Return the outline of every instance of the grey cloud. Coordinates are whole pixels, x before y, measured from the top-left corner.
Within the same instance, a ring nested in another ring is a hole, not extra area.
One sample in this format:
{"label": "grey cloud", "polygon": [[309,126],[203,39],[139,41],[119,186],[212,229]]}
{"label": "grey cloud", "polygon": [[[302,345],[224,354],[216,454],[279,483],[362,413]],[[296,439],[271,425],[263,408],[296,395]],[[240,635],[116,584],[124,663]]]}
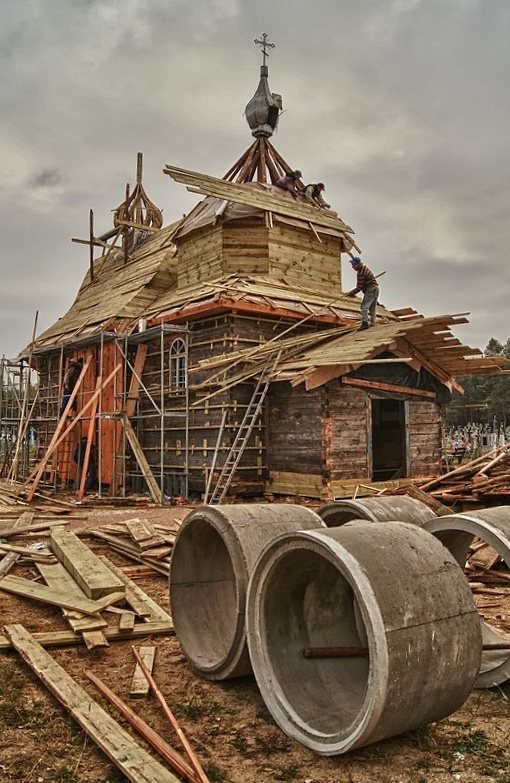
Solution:
{"label": "grey cloud", "polygon": [[[189,210],[198,199],[161,173],[167,162],[221,177],[252,141],[242,112],[258,83],[261,53],[252,40],[265,31],[276,45],[269,58],[271,88],[283,94],[284,112],[274,144],[290,165],[303,169],[306,178],[326,181],[328,200],[353,227],[366,260],[388,271],[382,282],[382,300],[391,307],[412,306],[428,314],[471,310],[471,324],[458,331],[460,339],[484,346],[491,335],[506,341],[509,231],[507,214],[510,201],[508,130],[510,118],[506,76],[510,68],[510,49],[507,44],[510,4],[483,0],[320,0],[193,0],[33,0],[22,3],[6,0],[0,32],[0,185],[0,230],[2,234],[0,320],[4,352],[13,354],[29,340],[34,311],[39,309],[41,330],[68,309],[88,265],[86,251],[68,240],[88,234],[88,209],[93,209],[98,233],[111,227],[111,210],[123,199],[126,182],[134,182],[137,151],[144,151],[144,185],[169,222]],[[38,282],[27,288],[27,278]]]}

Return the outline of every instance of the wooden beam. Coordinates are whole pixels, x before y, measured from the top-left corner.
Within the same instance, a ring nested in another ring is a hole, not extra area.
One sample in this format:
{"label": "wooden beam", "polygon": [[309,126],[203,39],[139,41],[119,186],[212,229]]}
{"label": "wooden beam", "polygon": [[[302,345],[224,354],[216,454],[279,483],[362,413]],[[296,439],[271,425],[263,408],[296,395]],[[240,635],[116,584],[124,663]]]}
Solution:
{"label": "wooden beam", "polygon": [[25,662],[62,705],[67,709],[73,718],[98,746],[132,783],[180,783],[177,777],[164,767],[144,749],[136,743],[126,731],[100,706],[87,693],[43,648],[23,626],[17,624],[6,626],[5,631],[13,646]]}
{"label": "wooden beam", "polygon": [[139,617],[146,618],[152,622],[167,622],[173,629],[172,619],[168,613],[148,595],[144,592],[142,588],[131,579],[119,568],[115,565],[105,556],[100,556],[101,560],[124,582],[126,594],[126,601]]}
{"label": "wooden beam", "polygon": [[352,386],[375,390],[379,390],[414,396],[422,398],[433,399],[437,396],[435,392],[428,391],[411,388],[399,385],[370,381],[362,379],[342,377],[341,381],[342,385]]}
{"label": "wooden beam", "polygon": [[[32,500],[47,463],[57,449],[60,444],[81,420],[89,409],[94,404],[95,400],[112,380],[122,367],[120,362],[90,399],[83,407],[78,414],[68,426],[62,432],[65,422],[66,413],[71,409],[73,398],[77,390],[76,386],[73,390],[68,404],[51,440],[45,455],[38,465],[26,480],[23,486],[27,487],[33,479],[33,483],[27,494],[27,502]],[[92,358],[89,358],[81,373],[83,373],[90,362]]]}
{"label": "wooden beam", "polygon": [[141,718],[119,697],[95,675],[90,671],[86,669],[85,674],[95,685],[103,697],[107,699],[120,713],[127,721],[156,751],[164,760],[191,783],[196,783],[196,773],[182,755],[171,746]]}
{"label": "wooden beam", "polygon": [[52,550],[79,586],[88,599],[97,600],[109,594],[125,592],[125,585],[86,544],[81,541],[75,534],[60,527],[52,528],[50,539],[50,546]]}
{"label": "wooden beam", "polygon": [[0,590],[45,603],[78,611],[84,614],[92,615],[103,610],[108,606],[125,599],[125,592],[110,594],[97,601],[93,601],[85,597],[63,596],[61,592],[24,578],[8,575],[0,578]]}
{"label": "wooden beam", "polygon": [[163,172],[176,181],[195,188],[195,192],[199,192],[236,203],[243,204],[264,210],[311,222],[317,226],[324,226],[344,232],[354,233],[352,229],[337,217],[324,211],[320,211],[302,201],[297,202],[277,193],[260,188],[248,188],[243,184],[234,183],[174,166],[167,165]]}
{"label": "wooden beam", "polygon": [[[127,631],[122,631],[116,627],[110,627],[104,628],[103,633],[106,639],[110,641],[120,641],[143,637],[150,637],[156,635],[170,635],[174,633],[173,623],[167,620],[163,622],[161,621],[141,623],[135,623],[134,628]],[[81,634],[67,630],[65,631],[55,631],[35,632],[33,635],[36,641],[44,647],[60,647],[80,645],[83,644],[83,638]],[[12,646],[8,638],[4,635],[0,633],[0,650],[10,649]]]}
{"label": "wooden beam", "polygon": [[[132,698],[138,698],[149,695],[150,685],[141,668],[137,661],[135,666],[130,686],[129,695]],[[153,646],[140,646],[139,653],[141,659],[149,672],[152,674],[155,658],[156,648]]]}
{"label": "wooden beam", "polygon": [[142,475],[146,482],[151,496],[155,503],[160,504],[162,496],[162,491],[157,483],[136,435],[132,427],[130,420],[124,415],[121,420],[123,424],[126,437],[130,445],[137,462],[142,472]]}
{"label": "wooden beam", "polygon": [[[81,454],[81,465],[78,469],[80,480],[79,486],[76,495],[77,500],[81,502],[85,493],[85,488],[89,467],[92,448],[92,442],[95,434],[96,424],[96,416],[99,403],[99,393],[96,398],[91,407],[85,450],[85,454]],[[96,381],[95,393],[99,391],[101,381],[99,376]]]}

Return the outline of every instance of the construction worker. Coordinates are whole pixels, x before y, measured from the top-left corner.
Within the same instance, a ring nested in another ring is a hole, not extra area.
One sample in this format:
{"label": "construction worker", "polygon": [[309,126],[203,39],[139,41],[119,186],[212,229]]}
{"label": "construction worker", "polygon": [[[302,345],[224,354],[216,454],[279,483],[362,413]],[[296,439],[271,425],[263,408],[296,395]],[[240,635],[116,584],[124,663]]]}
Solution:
{"label": "construction worker", "polygon": [[295,198],[302,193],[301,188],[297,184],[297,180],[302,177],[302,172],[298,170],[289,172],[276,181],[275,185],[280,188],[289,192]]}
{"label": "construction worker", "polygon": [[[63,394],[62,403],[60,411],[60,416],[62,416],[80,375],[83,365],[83,358],[82,357],[70,361],[66,370],[63,381]],[[76,408],[76,399],[74,399],[72,407],[74,411]]]}
{"label": "construction worker", "polygon": [[[82,437],[77,445],[73,456],[73,460],[78,466],[77,480],[76,483],[78,489],[80,486],[87,445],[87,437]],[[96,487],[97,481],[96,465],[93,445],[91,444],[87,469],[85,488],[88,491]]]}
{"label": "construction worker", "polygon": [[348,296],[355,296],[359,291],[363,292],[363,298],[361,306],[361,320],[360,331],[376,325],[376,307],[378,302],[379,292],[379,287],[376,278],[370,269],[364,265],[359,257],[354,257],[349,260],[353,269],[357,274],[356,287],[347,293]]}
{"label": "construction worker", "polygon": [[304,192],[306,200],[316,206],[325,208],[329,208],[330,206],[324,199],[322,196],[322,193],[325,189],[324,183],[320,182],[315,184],[313,183],[307,185]]}

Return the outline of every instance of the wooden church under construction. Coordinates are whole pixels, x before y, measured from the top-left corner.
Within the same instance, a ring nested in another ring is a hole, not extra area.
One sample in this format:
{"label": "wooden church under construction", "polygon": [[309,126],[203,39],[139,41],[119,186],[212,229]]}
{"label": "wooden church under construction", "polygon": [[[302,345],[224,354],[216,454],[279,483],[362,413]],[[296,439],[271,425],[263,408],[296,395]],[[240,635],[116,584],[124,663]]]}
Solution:
{"label": "wooden church under construction", "polygon": [[[395,312],[378,305],[377,326],[360,332],[360,300],[343,292],[340,259],[361,253],[352,229],[334,211],[292,196],[275,183],[292,169],[271,143],[282,107],[281,97],[269,90],[265,34],[261,43],[263,54],[259,85],[244,112],[255,141],[221,179],[168,165],[163,172],[201,197],[196,206],[180,220],[164,227],[161,212],[144,191],[140,154],[135,185],[115,211],[112,230],[96,238],[91,213],[88,270],[70,310],[25,349],[22,360],[38,373],[38,394],[29,412],[37,449],[23,469],[29,498],[42,486],[85,494],[85,477],[93,463],[98,496],[116,498],[148,493],[157,503],[194,495],[210,503],[274,494],[298,495],[325,500],[352,494],[355,485],[390,486],[439,472],[441,448],[441,406],[448,402],[459,375],[500,373],[498,363],[459,343],[450,328],[466,322],[465,316],[422,317],[409,307]],[[70,360],[84,359],[77,381],[62,408],[64,376]],[[80,441],[84,446],[78,465],[75,452]]]}

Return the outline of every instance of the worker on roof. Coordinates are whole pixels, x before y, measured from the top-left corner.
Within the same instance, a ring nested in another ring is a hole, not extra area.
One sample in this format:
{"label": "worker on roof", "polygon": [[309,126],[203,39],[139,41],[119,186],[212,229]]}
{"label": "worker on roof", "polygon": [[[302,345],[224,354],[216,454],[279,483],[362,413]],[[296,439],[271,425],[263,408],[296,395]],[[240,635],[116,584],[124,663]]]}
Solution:
{"label": "worker on roof", "polygon": [[322,193],[325,189],[324,183],[320,182],[318,183],[312,183],[307,185],[304,192],[306,200],[316,206],[325,208],[329,208],[331,206],[323,199]]}
{"label": "worker on roof", "polygon": [[361,319],[360,331],[376,325],[376,307],[378,302],[379,292],[379,287],[376,278],[370,269],[364,265],[359,257],[352,257],[350,260],[353,270],[357,273],[356,287],[347,293],[348,296],[355,296],[359,291],[363,292],[363,298],[361,306]]}
{"label": "worker on roof", "polygon": [[296,170],[286,174],[276,181],[275,185],[280,188],[289,192],[290,192],[294,199],[303,192],[297,181],[302,177],[302,171]]}

